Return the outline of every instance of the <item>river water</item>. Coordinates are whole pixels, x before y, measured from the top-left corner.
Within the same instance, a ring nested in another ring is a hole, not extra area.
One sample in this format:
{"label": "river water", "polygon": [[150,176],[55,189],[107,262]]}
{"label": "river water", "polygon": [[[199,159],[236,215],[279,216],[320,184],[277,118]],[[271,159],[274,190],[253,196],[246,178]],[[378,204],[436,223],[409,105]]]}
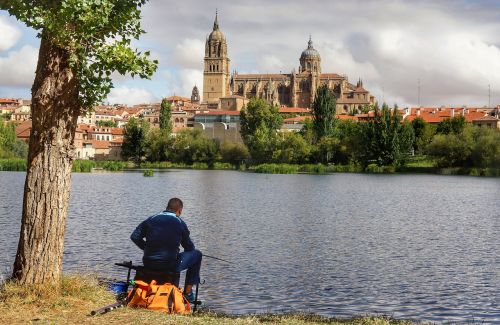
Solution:
{"label": "river water", "polygon": [[[484,178],[426,175],[375,175],[353,174],[313,175],[271,175],[224,171],[177,170],[155,173],[154,177],[144,177],[138,172],[73,174],[73,187],[65,242],[64,271],[96,272],[104,276],[122,278],[127,274],[112,263],[128,260],[141,261],[141,252],[129,239],[131,232],[145,218],[162,210],[170,196],[183,198],[185,205],[183,218],[189,226],[196,246],[205,253],[232,261],[231,265],[205,258],[201,276],[206,282],[200,288],[200,296],[206,307],[219,311],[237,314],[271,312],[309,312],[338,317],[349,317],[368,314],[381,314],[418,321],[500,323],[500,182],[498,178]],[[2,246],[0,253],[0,275],[10,273],[17,245],[21,211],[24,173],[0,172],[0,235]]]}

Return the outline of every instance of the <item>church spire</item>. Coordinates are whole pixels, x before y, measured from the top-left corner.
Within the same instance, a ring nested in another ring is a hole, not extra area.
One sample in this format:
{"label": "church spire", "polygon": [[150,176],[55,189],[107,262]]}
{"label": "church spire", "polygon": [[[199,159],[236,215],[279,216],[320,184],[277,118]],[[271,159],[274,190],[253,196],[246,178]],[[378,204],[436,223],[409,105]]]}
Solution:
{"label": "church spire", "polygon": [[216,8],[216,14],[213,27],[214,32],[215,30],[219,30],[218,16],[218,12]]}

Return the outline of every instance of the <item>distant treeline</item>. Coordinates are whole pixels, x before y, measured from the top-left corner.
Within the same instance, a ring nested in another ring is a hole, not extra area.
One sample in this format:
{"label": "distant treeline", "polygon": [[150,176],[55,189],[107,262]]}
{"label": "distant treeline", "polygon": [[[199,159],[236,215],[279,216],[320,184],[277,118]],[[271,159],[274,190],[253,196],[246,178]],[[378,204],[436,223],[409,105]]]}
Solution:
{"label": "distant treeline", "polygon": [[374,104],[374,118],[368,121],[356,122],[349,120],[339,120],[335,118],[335,98],[329,89],[320,87],[317,98],[312,106],[313,120],[306,120],[301,132],[278,132],[283,122],[276,106],[270,105],[262,99],[251,99],[241,114],[241,134],[245,144],[221,142],[206,138],[201,130],[191,129],[182,130],[174,138],[167,129],[150,129],[147,123],[132,119],[126,127],[123,151],[124,158],[134,161],[138,165],[146,161],[151,162],[168,161],[172,163],[191,165],[198,163],[205,164],[210,168],[216,163],[227,163],[237,166],[244,165],[248,167],[264,164],[280,164],[312,166],[322,165],[349,166],[332,168],[360,171],[399,171],[420,168],[461,168],[465,170],[472,168],[500,168],[500,131],[494,129],[480,128],[466,122],[462,116],[447,119],[437,125],[431,125],[419,117],[410,122],[404,122],[396,107],[390,108],[385,104],[380,108]]}

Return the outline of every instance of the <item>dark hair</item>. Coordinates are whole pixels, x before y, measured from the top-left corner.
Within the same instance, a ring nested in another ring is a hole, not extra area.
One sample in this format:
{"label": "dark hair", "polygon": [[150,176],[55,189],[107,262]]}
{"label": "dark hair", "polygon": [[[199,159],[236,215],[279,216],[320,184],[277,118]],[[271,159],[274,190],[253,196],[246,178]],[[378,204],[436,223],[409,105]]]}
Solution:
{"label": "dark hair", "polygon": [[183,201],[178,198],[172,198],[168,201],[167,208],[165,209],[175,212],[182,208],[183,208]]}

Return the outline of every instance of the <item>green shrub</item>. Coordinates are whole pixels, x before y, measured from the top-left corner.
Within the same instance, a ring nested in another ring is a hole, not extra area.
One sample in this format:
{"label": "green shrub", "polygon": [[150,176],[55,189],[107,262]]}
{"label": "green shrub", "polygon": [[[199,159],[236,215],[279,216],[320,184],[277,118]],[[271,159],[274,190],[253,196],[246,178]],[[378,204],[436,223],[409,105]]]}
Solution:
{"label": "green shrub", "polygon": [[19,158],[11,158],[7,159],[0,159],[0,171],[26,171],[27,169],[27,162],[25,159]]}
{"label": "green shrub", "polygon": [[209,169],[209,165],[207,163],[201,162],[194,162],[191,166],[192,169],[201,169],[199,170]]}
{"label": "green shrub", "polygon": [[128,163],[123,161],[97,161],[96,163],[97,167],[99,167],[109,171],[120,171],[128,167]]}
{"label": "green shrub", "polygon": [[213,169],[220,170],[231,170],[235,169],[235,166],[229,163],[216,162],[213,167]]}
{"label": "green shrub", "polygon": [[249,152],[247,148],[244,144],[228,142],[227,141],[222,143],[220,147],[220,151],[221,157],[223,162],[229,163],[233,165],[240,165],[243,161],[247,160],[249,156]]}
{"label": "green shrub", "polygon": [[91,172],[93,168],[97,167],[94,161],[86,160],[76,160],[73,162],[72,171],[75,172]]}
{"label": "green shrub", "polygon": [[143,176],[148,177],[153,177],[154,175],[154,171],[151,169],[145,169],[143,172]]}
{"label": "green shrub", "polygon": [[330,172],[343,172],[356,173],[360,173],[364,171],[362,166],[353,164],[349,164],[347,165],[331,165],[327,167],[327,171]]}
{"label": "green shrub", "polygon": [[299,165],[279,164],[261,164],[254,166],[250,167],[250,170],[257,173],[263,173],[284,174],[293,174],[297,173],[299,169]]}
{"label": "green shrub", "polygon": [[365,172],[370,173],[382,173],[383,171],[383,167],[379,166],[376,164],[370,164],[366,167]]}
{"label": "green shrub", "polygon": [[319,164],[307,164],[305,165],[300,165],[299,170],[299,171],[304,173],[319,174],[323,174],[327,173],[327,168],[325,165]]}

